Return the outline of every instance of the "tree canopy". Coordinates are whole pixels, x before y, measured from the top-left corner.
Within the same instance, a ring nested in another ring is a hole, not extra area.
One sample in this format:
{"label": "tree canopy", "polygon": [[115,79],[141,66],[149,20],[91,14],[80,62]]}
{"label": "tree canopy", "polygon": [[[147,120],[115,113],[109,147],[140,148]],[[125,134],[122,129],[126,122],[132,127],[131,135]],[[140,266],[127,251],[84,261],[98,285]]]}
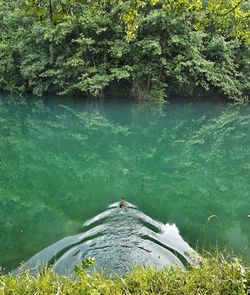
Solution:
{"label": "tree canopy", "polygon": [[125,0],[28,0],[8,1],[0,0],[0,88],[9,92],[28,93],[41,96],[49,94],[68,95],[83,95],[102,96],[108,93],[131,95],[138,99],[147,99],[162,100],[168,95],[218,95],[241,101],[249,97],[249,54],[250,28],[249,24],[250,8],[250,1],[238,0]]}

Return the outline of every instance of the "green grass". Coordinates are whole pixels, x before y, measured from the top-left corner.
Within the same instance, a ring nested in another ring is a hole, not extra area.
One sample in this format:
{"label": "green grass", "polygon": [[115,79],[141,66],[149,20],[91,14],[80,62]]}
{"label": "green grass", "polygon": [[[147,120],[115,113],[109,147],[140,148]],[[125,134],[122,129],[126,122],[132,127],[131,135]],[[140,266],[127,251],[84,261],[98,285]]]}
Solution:
{"label": "green grass", "polygon": [[0,293],[5,295],[10,294],[20,295],[27,294],[69,294],[113,294],[117,295],[122,294],[170,294],[177,295],[182,294],[193,295],[216,294],[221,295],[246,294],[248,287],[250,290],[250,270],[242,265],[241,261],[237,258],[225,259],[222,255],[215,257],[208,255],[200,260],[200,266],[191,266],[185,271],[175,268],[166,268],[160,271],[150,268],[135,268],[129,273],[123,277],[118,277],[111,279],[106,277],[96,272],[92,275],[89,274],[85,267],[76,269],[78,279],[73,279],[69,277],[59,276],[48,268],[36,277],[27,272],[16,277],[0,275]]}

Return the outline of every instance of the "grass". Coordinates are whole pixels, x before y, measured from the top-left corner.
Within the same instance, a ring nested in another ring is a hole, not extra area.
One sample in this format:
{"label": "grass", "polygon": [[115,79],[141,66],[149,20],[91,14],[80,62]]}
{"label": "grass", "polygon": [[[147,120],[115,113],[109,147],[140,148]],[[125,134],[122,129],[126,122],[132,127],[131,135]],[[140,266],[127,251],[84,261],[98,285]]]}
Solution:
{"label": "grass", "polygon": [[86,262],[83,262],[83,267],[75,269],[78,279],[57,275],[49,268],[45,269],[42,273],[35,277],[28,272],[16,277],[0,275],[0,294],[8,295],[9,294],[21,295],[36,294],[63,294],[67,295],[76,294],[109,294],[117,295],[122,294],[144,294],[195,295],[216,294],[220,295],[247,294],[247,289],[250,288],[250,270],[242,265],[241,261],[237,258],[232,258],[226,259],[221,255],[213,256],[206,254],[201,260],[199,266],[190,266],[185,272],[173,267],[164,269],[160,271],[152,268],[135,268],[129,273],[122,277],[118,277],[111,279],[94,271],[94,275],[90,275],[86,267]]}

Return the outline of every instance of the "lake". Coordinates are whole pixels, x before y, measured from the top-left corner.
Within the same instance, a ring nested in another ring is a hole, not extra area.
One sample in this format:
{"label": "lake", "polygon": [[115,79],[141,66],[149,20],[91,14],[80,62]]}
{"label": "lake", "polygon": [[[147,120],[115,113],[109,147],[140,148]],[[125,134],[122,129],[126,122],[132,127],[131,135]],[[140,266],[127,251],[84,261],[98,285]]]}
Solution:
{"label": "lake", "polygon": [[7,271],[15,268],[21,261],[25,261],[33,255],[49,245],[65,237],[81,233],[83,223],[106,209],[108,205],[119,200],[123,196],[150,217],[162,223],[176,224],[184,240],[192,246],[209,250],[216,245],[230,249],[235,253],[249,259],[250,237],[250,156],[250,106],[232,105],[220,102],[177,102],[164,105],[157,105],[120,100],[108,100],[104,102],[49,98],[43,100],[33,99],[19,100],[1,96],[0,101],[0,264]]}

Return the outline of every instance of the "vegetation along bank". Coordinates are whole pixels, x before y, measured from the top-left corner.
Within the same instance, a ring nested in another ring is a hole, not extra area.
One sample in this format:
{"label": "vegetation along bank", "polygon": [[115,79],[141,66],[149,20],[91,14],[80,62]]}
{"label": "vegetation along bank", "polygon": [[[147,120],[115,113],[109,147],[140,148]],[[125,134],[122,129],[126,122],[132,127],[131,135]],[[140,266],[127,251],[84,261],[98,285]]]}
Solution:
{"label": "vegetation along bank", "polygon": [[198,96],[217,96],[238,101],[245,101],[249,99],[250,79],[250,31],[249,27],[250,5],[249,1],[239,0],[146,0],[138,1],[112,0],[80,1],[70,0],[36,0],[30,1],[20,0],[0,1],[0,89],[13,93],[41,96],[50,95],[85,96],[101,97],[106,96],[129,96],[139,100],[151,100],[162,101],[168,97],[179,96],[185,97]]}
{"label": "vegetation along bank", "polygon": [[82,267],[76,267],[76,273],[77,279],[73,279],[69,277],[60,277],[52,271],[48,269],[35,278],[30,273],[26,273],[17,277],[10,277],[0,276],[0,294],[8,295],[9,294],[21,295],[26,294],[87,294],[111,294],[115,295],[124,294],[142,294],[191,295],[204,294],[213,295],[217,294],[230,295],[240,295],[247,294],[247,290],[250,289],[250,271],[243,267],[238,259],[225,260],[222,256],[214,258],[208,256],[202,259],[199,267],[195,266],[190,267],[186,272],[176,268],[169,268],[159,271],[148,268],[136,268],[123,278],[119,277],[111,279],[95,272],[91,276],[85,268],[87,262],[83,262]]}

